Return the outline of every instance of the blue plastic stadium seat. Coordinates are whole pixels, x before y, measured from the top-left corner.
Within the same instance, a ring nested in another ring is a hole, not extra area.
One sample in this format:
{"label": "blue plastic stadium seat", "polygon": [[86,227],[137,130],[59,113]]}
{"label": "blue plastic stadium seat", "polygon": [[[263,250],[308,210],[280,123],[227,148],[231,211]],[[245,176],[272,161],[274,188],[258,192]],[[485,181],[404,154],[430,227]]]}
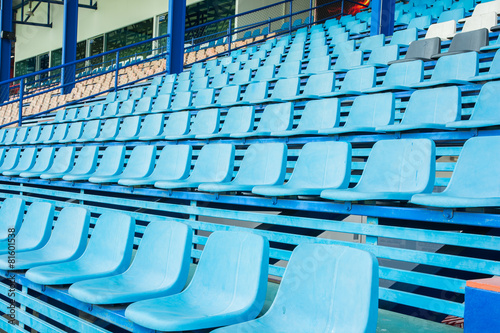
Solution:
{"label": "blue plastic stadium seat", "polygon": [[0,210],[0,241],[3,242],[8,240],[10,232],[8,230],[10,227],[15,229],[14,235],[18,233],[22,225],[25,208],[25,203],[23,199],[19,198],[7,198],[1,203]]}
{"label": "blue plastic stadium seat", "polygon": [[171,101],[172,98],[170,94],[166,94],[166,95],[158,95],[151,110],[152,113],[159,112],[164,112],[169,110],[170,109]]}
{"label": "blue plastic stadium seat", "polygon": [[118,134],[120,127],[120,118],[113,118],[105,121],[104,125],[102,127],[100,132],[97,137],[92,141],[98,141],[98,142],[114,140],[114,139]]}
{"label": "blue plastic stadium seat", "polygon": [[363,59],[363,52],[361,51],[356,51],[352,52],[347,52],[340,55],[337,59],[333,67],[332,68],[333,72],[339,73],[342,72],[346,72],[353,68],[357,67],[362,65]]}
{"label": "blue plastic stadium seat", "polygon": [[11,177],[14,176],[18,176],[21,172],[28,171],[34,166],[36,160],[37,152],[37,148],[27,148],[22,151],[20,158],[19,156],[18,162],[13,168],[3,171],[2,175]]}
{"label": "blue plastic stadium seat", "polygon": [[304,99],[319,98],[319,95],[324,94],[328,94],[332,93],[335,89],[335,73],[331,72],[325,72],[327,73],[311,75],[308,79],[301,94],[293,98],[288,98],[288,100],[295,100]]}
{"label": "blue plastic stadium seat", "polygon": [[229,74],[227,73],[223,73],[221,74],[216,74],[213,78],[209,86],[212,88],[217,88],[219,89],[224,87],[229,84]]}
{"label": "blue plastic stadium seat", "polygon": [[422,16],[414,18],[410,21],[406,29],[410,29],[415,28],[419,30],[424,30],[428,28],[431,25],[432,19],[430,15],[424,15],[426,16]]}
{"label": "blue plastic stadium seat", "polygon": [[169,114],[168,120],[160,128],[159,135],[153,135],[153,132],[155,132],[158,125],[157,123],[154,127],[155,128],[145,129],[145,132],[139,135],[139,140],[147,141],[152,140],[162,139],[166,136],[171,137],[181,137],[187,134],[189,130],[190,120],[191,116],[189,111],[182,112],[178,112]]}
{"label": "blue plastic stadium seat", "polygon": [[[213,333],[261,332],[272,333],[287,332],[304,333],[347,332],[375,332],[377,328],[378,308],[378,293],[379,283],[378,262],[374,255],[366,251],[338,245],[316,244],[303,243],[296,247],[292,253],[273,303],[265,315],[255,320],[214,330]],[[303,270],[311,261],[316,263],[307,271]]]}
{"label": "blue plastic stadium seat", "polygon": [[234,105],[244,105],[253,104],[257,101],[262,101],[268,98],[268,82],[255,82],[257,83],[252,83],[247,86],[245,92],[241,101]]}
{"label": "blue plastic stadium seat", "polygon": [[[37,141],[42,131],[42,126],[38,125],[39,126],[35,126],[31,127],[26,138],[23,143],[23,144],[27,144],[31,142]],[[47,125],[45,126],[49,126],[51,125]]]}
{"label": "blue plastic stadium seat", "polygon": [[176,222],[165,223],[161,222],[150,222],[141,239],[139,248],[129,269],[120,275],[77,282],[69,288],[70,295],[83,302],[94,304],[110,304],[135,302],[147,299],[167,296],[179,293],[185,285],[188,275],[193,232],[189,226]]}
{"label": "blue plastic stadium seat", "polygon": [[197,92],[195,98],[194,96],[192,108],[195,109],[199,109],[204,108],[213,107],[215,98],[215,89],[211,88],[205,88],[207,89],[202,89]]}
{"label": "blue plastic stadium seat", "polygon": [[347,41],[336,43],[333,50],[330,54],[330,56],[334,57],[338,57],[342,54],[354,52],[355,50],[355,42],[354,40],[351,40]]}
{"label": "blue plastic stadium seat", "polygon": [[275,79],[280,79],[284,78],[295,77],[299,75],[302,66],[301,61],[297,60],[296,61],[292,61],[283,63],[280,67],[277,74],[275,75]]}
{"label": "blue plastic stadium seat", "polygon": [[144,93],[143,99],[145,97],[156,97],[158,94],[160,86],[158,85],[149,85]]}
{"label": "blue plastic stadium seat", "polygon": [[184,91],[186,92],[177,92],[172,103],[170,109],[174,111],[188,109],[190,108],[192,100],[192,92],[188,91]]}
{"label": "blue plastic stadium seat", "polygon": [[402,119],[400,123],[386,126],[377,127],[377,131],[386,132],[392,132],[419,129],[438,129],[442,130],[447,128],[446,124],[459,120],[461,113],[461,92],[459,88],[454,86],[431,89],[421,90],[413,92],[408,103]]}
{"label": "blue plastic stadium seat", "polygon": [[383,81],[382,85],[365,90],[364,92],[368,93],[403,90],[411,90],[410,86],[417,84],[423,81],[424,75],[424,68],[423,61],[419,60],[391,64],[388,68]]}
{"label": "blue plastic stadium seat", "polygon": [[212,106],[215,107],[231,106],[239,102],[240,100],[240,93],[241,87],[238,85],[230,85],[226,86],[221,89],[218,97],[216,103],[213,103]]}
{"label": "blue plastic stadium seat", "polygon": [[[19,229],[16,228],[17,233],[15,237],[15,252],[18,253],[39,249],[47,243],[51,232],[54,213],[54,208],[49,202],[34,202],[28,207],[27,212]],[[8,240],[0,240],[0,255],[8,253],[8,249],[11,244]],[[9,212],[3,212],[0,207],[0,213],[4,214],[9,214]],[[0,225],[4,225],[0,217]],[[24,207],[21,212],[22,214],[24,211]],[[7,218],[12,216],[6,215]],[[9,226],[14,228],[14,225]]]}
{"label": "blue plastic stadium seat", "polygon": [[[108,140],[121,141],[127,141],[137,139],[141,125],[141,118],[138,116],[134,116],[132,117],[128,117],[124,118],[118,133],[116,137],[112,138],[108,138]],[[100,137],[100,141],[102,141],[103,137]]]}
{"label": "blue plastic stadium seat", "polygon": [[42,148],[38,154],[34,164],[32,167],[26,170],[20,170],[14,173],[13,171],[7,172],[12,176],[18,176],[26,178],[37,177],[42,173],[47,171],[52,165],[54,158],[55,148],[51,147],[46,148]]}
{"label": "blue plastic stadium seat", "polygon": [[379,48],[373,49],[368,59],[365,63],[365,65],[369,65],[377,67],[386,67],[392,61],[398,60],[399,56],[399,46],[395,45],[386,46]]}
{"label": "blue plastic stadium seat", "polygon": [[271,185],[282,184],[285,178],[287,158],[287,146],[282,143],[275,142],[273,143],[259,143],[250,145],[246,150],[238,172],[232,181],[217,183],[204,183],[199,186],[197,190],[209,192],[251,191],[254,186],[261,185]]}
{"label": "blue plastic stadium seat", "polygon": [[219,109],[206,109],[204,110],[199,110],[194,119],[190,129],[189,133],[181,135],[165,135],[163,138],[167,140],[175,140],[193,138],[199,134],[212,134],[217,133],[219,129],[220,115]]}
{"label": "blue plastic stadium seat", "polygon": [[368,29],[368,23],[366,22],[360,22],[356,24],[351,25],[349,29],[349,33],[350,35],[354,35],[362,33]]}
{"label": "blue plastic stadium seat", "polygon": [[62,110],[57,111],[52,122],[50,123],[60,123],[64,121],[66,114],[66,109],[62,109]]}
{"label": "blue plastic stadium seat", "polygon": [[85,126],[84,126],[82,134],[79,139],[75,140],[77,142],[87,142],[95,140],[98,136],[101,130],[101,121],[99,120],[93,120],[86,122]]}
{"label": "blue plastic stadium seat", "polygon": [[288,100],[295,99],[298,95],[300,91],[300,78],[296,77],[289,78],[285,78],[281,79],[276,82],[269,98],[262,100],[255,100],[254,103],[275,102],[287,101]]}
{"label": "blue plastic stadium seat", "polygon": [[235,147],[231,144],[211,144],[203,146],[197,159],[193,170],[188,178],[180,180],[161,181],[154,183],[155,187],[166,189],[183,188],[194,188],[203,183],[222,182],[227,182],[231,180],[232,176],[235,152]]}
{"label": "blue plastic stadium seat", "polygon": [[191,76],[191,72],[186,70],[182,72],[177,75],[177,82],[183,81],[190,80]]}
{"label": "blue plastic stadium seat", "polygon": [[231,133],[230,137],[236,138],[240,138],[256,136],[269,136],[273,132],[288,130],[292,129],[293,121],[293,104],[289,102],[285,103],[271,104],[267,105],[261,115],[259,123],[255,131],[251,132]]}
{"label": "blue plastic stadium seat", "polygon": [[94,172],[97,165],[98,151],[98,146],[84,146],[80,151],[74,165],[71,163],[68,164],[68,168],[66,170],[64,163],[56,164],[55,162],[51,169],[44,173],[40,175],[40,178],[53,180],[63,178],[63,176],[76,174],[77,175]]}
{"label": "blue plastic stadium seat", "polygon": [[5,131],[5,134],[4,139],[2,143],[4,145],[11,145],[14,141],[17,134],[18,128],[10,128]]}
{"label": "blue plastic stadium seat", "polygon": [[144,88],[142,87],[138,87],[130,89],[129,99],[135,100],[136,99],[142,98],[142,96],[144,93]]}
{"label": "blue plastic stadium seat", "polygon": [[81,137],[81,136],[83,132],[83,122],[74,122],[69,125],[69,126],[68,130],[64,139],[57,141],[60,143],[69,143],[74,142]]}
{"label": "blue plastic stadium seat", "polygon": [[370,51],[377,48],[382,47],[385,45],[385,35],[383,34],[378,34],[378,35],[366,37],[362,39],[358,48],[358,50],[363,51]]}
{"label": "blue plastic stadium seat", "polygon": [[271,65],[266,65],[258,68],[255,75],[251,81],[251,82],[268,81],[273,80],[275,75],[276,70],[276,66],[273,64]]}
{"label": "blue plastic stadium seat", "polygon": [[409,28],[411,29],[407,29],[396,31],[391,38],[389,45],[409,46],[411,42],[416,41],[418,38],[418,30],[415,28]]}
{"label": "blue plastic stadium seat", "polygon": [[156,155],[156,146],[146,145],[136,146],[131,153],[126,166],[120,174],[110,175],[93,176],[89,178],[89,182],[102,184],[103,183],[117,183],[122,178],[129,178],[133,177],[144,178],[149,176],[153,171],[155,165]]}
{"label": "blue plastic stadium seat", "polygon": [[208,239],[200,259],[197,270],[189,286],[181,294],[134,303],[126,309],[125,316],[130,320],[142,326],[152,329],[166,331],[179,331],[209,328],[239,323],[256,317],[263,307],[266,293],[269,253],[269,242],[261,236],[249,233],[224,231],[216,231]]}
{"label": "blue plastic stadium seat", "polygon": [[241,106],[239,107],[233,107],[229,109],[224,121],[224,122],[220,131],[212,134],[197,134],[195,139],[207,139],[223,137],[229,137],[231,133],[243,133],[252,131],[254,127],[254,122],[255,108],[252,106]]}
{"label": "blue plastic stadium seat", "polygon": [[121,102],[116,101],[116,102],[109,103],[105,105],[105,108],[100,117],[101,118],[109,118],[117,116],[118,110],[119,112]]}
{"label": "blue plastic stadium seat", "polygon": [[90,117],[91,108],[87,104],[87,106],[80,107],[75,119],[76,120],[85,120]]}
{"label": "blue plastic stadium seat", "polygon": [[308,101],[303,111],[299,123],[295,129],[273,132],[272,131],[271,136],[285,136],[308,135],[317,134],[319,130],[332,128],[338,126],[340,117],[340,104],[339,100],[335,98],[325,99]]}
{"label": "blue plastic stadium seat", "polygon": [[56,152],[55,157],[49,156],[51,159],[45,161],[41,161],[39,156],[36,164],[30,171],[21,173],[20,176],[26,178],[35,178],[40,176],[45,173],[63,173],[67,172],[72,169],[74,163],[75,149],[74,147],[62,147]]}
{"label": "blue plastic stadium seat", "polygon": [[428,139],[399,139],[397,140],[383,140],[376,142],[370,153],[362,175],[356,186],[348,189],[328,189],[321,192],[321,197],[326,199],[342,201],[387,200],[410,200],[414,194],[433,192],[435,173],[435,143]]}
{"label": "blue plastic stadium seat", "polygon": [[131,186],[154,185],[155,182],[162,181],[179,180],[187,178],[189,175],[191,164],[192,147],[188,145],[167,145],[162,150],[156,164],[154,171],[149,176],[145,177],[134,175],[127,178],[121,178],[118,182],[118,184],[126,186]]}
{"label": "blue plastic stadium seat", "polygon": [[318,131],[319,134],[337,134],[361,132],[376,132],[379,126],[390,125],[394,123],[395,103],[394,95],[391,93],[383,93],[379,94],[360,96],[355,99],[352,105],[347,119],[344,126],[324,129]]}
{"label": "blue plastic stadium seat", "polygon": [[91,177],[101,177],[114,176],[121,173],[123,169],[125,154],[125,146],[110,146],[104,151],[98,167],[96,170],[95,166],[87,165],[86,164],[87,168],[82,168],[78,170],[73,169],[69,174],[63,176],[63,180],[70,181],[83,181],[87,180]]}
{"label": "blue plastic stadium seat", "polygon": [[153,102],[153,97],[149,96],[145,96],[138,100],[133,112],[134,115],[140,115],[150,113],[152,108]]}
{"label": "blue plastic stadium seat", "polygon": [[28,132],[29,128],[27,127],[19,127],[15,133],[15,138],[10,142],[8,143],[6,142],[3,144],[8,145],[18,145],[23,143],[26,139]]}
{"label": "blue plastic stadium seat", "polygon": [[74,121],[78,113],[79,109],[80,108],[75,107],[74,108],[70,108],[66,109],[66,114],[64,118],[61,122],[70,122]]}
{"label": "blue plastic stadium seat", "polygon": [[132,117],[128,117],[124,118],[119,130],[118,134],[114,137],[109,137],[105,139],[102,135],[99,137],[98,141],[108,140],[119,141],[123,141],[132,140],[137,137],[140,129],[141,122],[139,116],[134,116]]}
{"label": "blue plastic stadium seat", "polygon": [[319,195],[321,191],[327,188],[347,188],[350,180],[351,160],[351,147],[350,143],[328,141],[330,142],[311,142],[304,145],[300,152],[292,174],[288,182],[284,185],[266,186],[256,186],[251,190],[255,194],[266,196],[314,195]]}
{"label": "blue plastic stadium seat", "polygon": [[463,8],[459,8],[451,10],[445,11],[444,11],[440,14],[437,23],[441,23],[453,20],[457,22],[465,17],[465,13]]}
{"label": "blue plastic stadium seat", "polygon": [[496,136],[490,137],[478,137],[467,140],[460,154],[449,183],[445,190],[439,193],[413,195],[411,202],[416,204],[435,207],[457,208],[476,207],[496,207],[500,205],[500,189],[497,175],[498,173],[498,150],[500,147],[500,137]]}
{"label": "blue plastic stadium seat", "polygon": [[88,120],[95,119],[97,119],[103,116],[104,111],[105,107],[105,104],[96,104],[94,105],[93,106],[91,112],[88,118]]}
{"label": "blue plastic stadium seat", "polygon": [[319,96],[324,97],[330,97],[346,95],[360,95],[364,91],[375,86],[376,82],[376,68],[372,66],[363,66],[363,67],[351,70],[346,73],[340,89],[331,93],[320,94]]}
{"label": "blue plastic stadium seat", "polygon": [[468,79],[478,75],[479,67],[478,54],[475,52],[468,52],[439,58],[437,62],[431,77],[428,81],[420,82],[422,83],[411,85],[415,88],[423,88],[441,85],[462,85],[469,84]]}
{"label": "blue plastic stadium seat", "polygon": [[[331,34],[330,32],[330,36],[332,37],[331,42],[332,45],[336,45],[342,43],[347,42],[349,37],[349,33],[348,32],[344,32],[342,27],[342,32],[337,32],[332,35]],[[350,44],[347,51],[350,52],[352,52],[352,44]]]}
{"label": "blue plastic stadium seat", "polygon": [[309,51],[310,49],[307,59],[308,57],[309,61],[315,58],[319,58],[328,56],[329,54],[329,47],[328,45],[314,46],[311,45]]}
{"label": "blue plastic stadium seat", "polygon": [[10,170],[15,168],[19,162],[20,155],[21,151],[19,148],[11,148],[5,152],[5,157],[4,155],[3,161],[0,161],[0,173],[2,173],[5,171]]}
{"label": "blue plastic stadium seat", "polygon": [[117,92],[110,92],[106,97],[106,99],[104,103],[109,103],[113,102],[118,101],[118,102],[127,100],[128,99],[130,95],[130,91],[128,90],[121,90]]}
{"label": "blue plastic stadium seat", "polygon": [[41,129],[39,135],[33,134],[33,137],[32,135],[28,135],[28,136],[25,143],[28,144],[36,144],[41,143],[45,141],[47,141],[51,139],[53,133],[54,125],[44,125]]}
{"label": "blue plastic stadium seat", "polygon": [[467,81],[474,82],[479,82],[492,80],[496,80],[500,79],[500,51],[497,51],[490,64],[489,71],[485,74],[480,74],[468,79],[467,80]]}
{"label": "blue plastic stadium seat", "polygon": [[73,261],[50,264],[29,269],[26,273],[26,277],[33,282],[44,285],[54,285],[71,284],[80,281],[115,275],[123,273],[129,266],[132,256],[135,226],[135,220],[130,216],[122,213],[114,212],[109,212],[101,215],[96,222],[87,247],[81,257]]}
{"label": "blue plastic stadium seat", "polygon": [[500,117],[497,111],[500,102],[499,97],[500,82],[496,81],[497,82],[488,82],[483,85],[478,96],[470,117],[468,120],[450,122],[445,125],[449,128],[476,128],[500,125]]}
{"label": "blue plastic stadium seat", "polygon": [[[125,116],[133,114],[135,109],[136,101],[136,100],[129,99],[121,103],[121,104],[117,113],[116,112],[116,116]],[[102,118],[107,118],[107,116],[106,116]]]}
{"label": "blue plastic stadium seat", "polygon": [[[159,91],[158,96],[172,94],[174,91],[174,83],[172,82],[168,83],[164,83],[161,87]],[[190,83],[190,81],[186,81],[189,83]],[[178,90],[181,91],[182,89]],[[189,86],[188,89],[189,91]]]}
{"label": "blue plastic stadium seat", "polygon": [[43,142],[44,144],[48,144],[57,143],[61,140],[63,140],[66,136],[69,128],[69,124],[67,123],[63,123],[57,125],[54,130],[51,138],[50,139]]}
{"label": "blue plastic stadium seat", "polygon": [[48,242],[40,249],[25,252],[17,253],[15,263],[11,266],[8,261],[8,254],[0,255],[0,269],[7,270],[25,270],[34,267],[73,260],[81,256],[85,249],[87,242],[90,219],[90,215],[88,211],[81,207],[66,207],[60,212]]}
{"label": "blue plastic stadium seat", "polygon": [[208,86],[209,78],[208,76],[206,77],[201,77],[197,78],[194,80],[192,82],[191,88],[188,90],[195,91],[206,89]]}

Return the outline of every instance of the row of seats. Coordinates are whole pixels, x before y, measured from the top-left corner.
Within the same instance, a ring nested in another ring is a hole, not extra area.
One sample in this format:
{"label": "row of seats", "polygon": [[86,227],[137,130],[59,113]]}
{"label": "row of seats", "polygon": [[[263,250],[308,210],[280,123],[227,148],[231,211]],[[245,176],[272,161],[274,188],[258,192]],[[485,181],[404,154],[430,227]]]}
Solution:
{"label": "row of seats", "polygon": [[[463,149],[448,187],[443,193],[432,193],[435,181],[435,145],[430,139],[414,139],[382,140],[375,143],[368,158],[361,178],[354,188],[348,188],[351,177],[351,147],[350,143],[332,141],[308,143],[302,148],[290,179],[284,185],[287,163],[287,146],[281,143],[252,144],[245,152],[237,173],[233,180],[233,172],[235,160],[235,147],[231,144],[210,144],[203,146],[191,172],[192,147],[188,145],[165,145],[157,161],[157,146],[138,146],[133,149],[125,167],[125,146],[111,146],[106,148],[98,164],[98,148],[89,146],[83,148],[75,160],[75,147],[62,147],[56,154],[54,148],[43,148],[36,159],[36,148],[29,148],[24,151],[16,167],[2,172],[4,176],[15,176],[53,180],[84,181],[101,184],[117,183],[126,186],[136,186],[153,185],[158,188],[169,190],[193,187],[206,192],[247,192],[267,196],[318,195],[326,199],[342,201],[385,200],[410,200],[414,203],[442,207],[466,207],[498,205],[498,189],[492,190],[496,183],[488,178],[494,171],[494,148],[500,145],[500,137],[469,138]],[[468,175],[472,167],[483,171]],[[479,188],[476,193],[470,188]],[[481,190],[482,186],[491,190]]]}
{"label": "row of seats", "polygon": [[[230,107],[221,126],[221,113],[219,109],[207,109],[198,111],[191,124],[191,115],[189,111],[171,113],[167,116],[163,114],[146,115],[142,120],[140,116],[126,117],[120,123],[120,118],[107,119],[103,124],[98,120],[51,125],[35,126],[28,131],[28,127],[7,130],[5,137],[0,144],[7,145],[73,143],[115,141],[142,141],[165,140],[240,138],[264,136],[285,137],[301,135],[336,135],[360,132],[400,132],[419,129],[434,130],[487,127],[500,125],[500,119],[495,111],[499,96],[495,93],[500,87],[500,82],[494,81],[483,84],[469,119],[462,120],[461,91],[457,86],[441,87],[416,91],[411,94],[400,122],[396,122],[395,97],[389,92],[358,96],[354,99],[344,123],[341,127],[340,101],[336,98],[313,100],[306,103],[296,127],[294,129],[294,105],[290,103],[267,104],[257,122],[254,106]],[[398,87],[390,84],[387,89]],[[373,89],[378,91],[386,89]]]}
{"label": "row of seats", "polygon": [[[97,104],[92,107],[75,108],[61,111],[57,114],[56,122],[81,120],[104,119],[112,117],[182,110],[197,108],[229,107],[237,105],[256,104],[292,100],[353,95],[372,92],[406,90],[414,88],[424,88],[442,85],[450,85],[470,84],[470,82],[491,80],[498,78],[500,56],[495,57],[487,75],[479,74],[479,59],[476,52],[467,52],[439,58],[429,80],[423,82],[423,65],[421,61],[405,64],[397,63],[390,65],[380,86],[376,86],[376,68],[371,66],[365,66],[348,71],[340,84],[340,88],[336,88],[336,74],[332,71],[311,75],[302,89],[300,76],[278,80],[273,86],[267,81],[251,83],[245,86],[233,85],[226,86],[221,89],[208,88],[199,90],[194,97],[191,91],[174,94],[159,95],[155,98],[151,97],[144,97],[138,100],[129,99],[122,102],[117,101],[107,104]],[[0,139],[4,134],[0,130]],[[270,93],[270,86],[274,87]]]}
{"label": "row of seats", "polygon": [[[6,270],[27,270],[25,278],[42,285],[70,285],[69,294],[80,301],[93,304],[133,303],[124,311],[127,318],[144,327],[162,331],[195,330],[237,324],[254,319],[263,308],[266,297],[269,257],[269,241],[262,236],[246,232],[216,231],[209,236],[192,280],[185,289],[189,270],[193,237],[193,230],[183,223],[168,221],[150,222],[144,232],[135,257],[131,264],[135,227],[135,220],[126,214],[110,212],[102,214],[96,221],[88,245],[87,240],[90,222],[90,213],[79,206],[62,208],[52,231],[54,207],[48,202],[34,202],[29,207],[16,239],[21,246],[16,249],[16,263],[10,263],[5,243],[0,243],[0,268]],[[378,265],[374,255],[361,250],[340,246],[320,244],[301,244],[293,251],[273,305],[263,317],[244,325],[269,329],[280,323],[280,327],[293,327],[295,321],[304,331],[318,330],[334,330],[338,327],[356,327],[361,331],[374,331],[377,324],[378,296]],[[302,273],[302,266],[313,257],[318,259],[309,279],[302,279],[298,287],[295,276]],[[301,307],[305,302],[317,305],[324,304],[320,320],[312,318]],[[333,282],[337,288],[328,297],[320,296]],[[2,212],[8,210],[12,202],[20,199],[6,199],[1,207]],[[347,314],[339,316],[340,306],[352,309],[350,319]],[[240,330],[240,326],[215,330],[221,332]],[[356,288],[352,287],[353,276],[347,278],[346,271],[355,274]],[[284,306],[290,308],[286,315],[280,309]]]}

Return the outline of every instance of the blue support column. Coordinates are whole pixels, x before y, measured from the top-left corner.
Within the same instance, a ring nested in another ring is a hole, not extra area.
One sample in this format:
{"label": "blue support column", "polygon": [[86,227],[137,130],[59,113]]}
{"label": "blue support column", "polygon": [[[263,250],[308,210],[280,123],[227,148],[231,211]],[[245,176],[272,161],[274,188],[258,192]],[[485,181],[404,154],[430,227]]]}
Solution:
{"label": "blue support column", "polygon": [[393,34],[394,30],[395,0],[372,0],[371,3],[372,10],[371,29],[370,33],[373,37],[373,35],[383,34],[389,36]]}
{"label": "blue support column", "polygon": [[185,21],[186,11],[186,0],[169,0],[168,23],[168,33],[170,37],[168,42],[167,49],[168,53],[167,58],[167,70],[170,74],[183,72],[184,54]]}
{"label": "blue support column", "polygon": [[[12,0],[1,0],[0,6],[0,24],[1,30],[0,53],[0,82],[10,79],[11,67],[11,45],[13,37],[12,28]],[[0,88],[0,102],[8,100],[9,96],[9,85],[2,85]]]}
{"label": "blue support column", "polygon": [[[78,18],[78,0],[64,0],[64,25],[63,38],[62,61],[62,65],[76,61],[77,34]],[[62,90],[62,94],[67,94],[71,92],[75,85],[74,83],[75,79],[76,66],[74,65],[63,67],[61,81],[64,86]]]}

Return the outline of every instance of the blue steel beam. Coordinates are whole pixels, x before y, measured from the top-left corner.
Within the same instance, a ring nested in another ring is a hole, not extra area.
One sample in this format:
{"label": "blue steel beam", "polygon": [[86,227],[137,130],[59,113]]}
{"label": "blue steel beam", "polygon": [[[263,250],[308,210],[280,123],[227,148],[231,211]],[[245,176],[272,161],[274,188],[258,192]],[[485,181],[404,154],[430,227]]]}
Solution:
{"label": "blue steel beam", "polygon": [[394,29],[395,0],[372,0],[371,3],[372,11],[372,15],[370,35],[374,35],[383,34],[387,36],[393,35]]}
{"label": "blue steel beam", "polygon": [[[63,34],[62,65],[76,61],[77,36],[78,14],[78,0],[66,0],[64,3],[64,29]],[[75,86],[75,71],[76,67],[75,64],[63,67],[61,74],[62,90],[62,94],[69,94]]]}
{"label": "blue steel beam", "polygon": [[179,73],[183,71],[184,53],[185,20],[186,12],[186,0],[169,0],[168,23],[168,35],[170,36],[168,40],[167,59],[167,73]]}
{"label": "blue steel beam", "polygon": [[[1,0],[0,6],[0,26],[1,30],[0,51],[0,82],[10,79],[11,65],[11,39],[12,25],[12,0]],[[9,84],[5,84],[0,87],[0,102],[3,102],[9,99]]]}

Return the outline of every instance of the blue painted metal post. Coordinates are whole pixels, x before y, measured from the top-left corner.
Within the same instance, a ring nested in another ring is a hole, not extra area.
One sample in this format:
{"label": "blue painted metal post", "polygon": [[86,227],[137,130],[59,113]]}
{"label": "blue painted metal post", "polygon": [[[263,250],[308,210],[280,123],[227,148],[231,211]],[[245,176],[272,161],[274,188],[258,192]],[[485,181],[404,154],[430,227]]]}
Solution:
{"label": "blue painted metal post", "polygon": [[228,57],[231,53],[232,35],[232,21],[233,20],[229,19],[228,35],[227,39],[228,47]]}
{"label": "blue painted metal post", "polygon": [[167,59],[167,66],[166,71],[170,74],[183,72],[184,58],[184,49],[185,27],[186,4],[186,0],[169,0],[168,23],[169,47],[169,53],[167,56],[171,59]]}
{"label": "blue painted metal post", "polygon": [[372,0],[371,3],[372,8],[371,29],[370,34],[373,35],[383,34],[389,36],[393,34],[394,30],[395,0]]}
{"label": "blue painted metal post", "polygon": [[20,80],[19,93],[19,101],[18,120],[18,125],[19,127],[22,126],[23,112],[24,93],[24,88],[25,90],[24,83],[24,79],[22,79]]}
{"label": "blue painted metal post", "polygon": [[[77,36],[78,16],[78,0],[64,0],[64,29],[63,34],[62,65],[76,61]],[[62,94],[69,94],[75,86],[76,69],[76,65],[70,65],[62,68],[61,81],[63,86],[62,90]]]}
{"label": "blue painted metal post", "polygon": [[[0,6],[0,26],[1,30],[0,53],[0,82],[10,79],[11,65],[11,53],[12,23],[12,0],[1,0]],[[9,99],[9,85],[2,85],[0,88],[0,103]]]}

